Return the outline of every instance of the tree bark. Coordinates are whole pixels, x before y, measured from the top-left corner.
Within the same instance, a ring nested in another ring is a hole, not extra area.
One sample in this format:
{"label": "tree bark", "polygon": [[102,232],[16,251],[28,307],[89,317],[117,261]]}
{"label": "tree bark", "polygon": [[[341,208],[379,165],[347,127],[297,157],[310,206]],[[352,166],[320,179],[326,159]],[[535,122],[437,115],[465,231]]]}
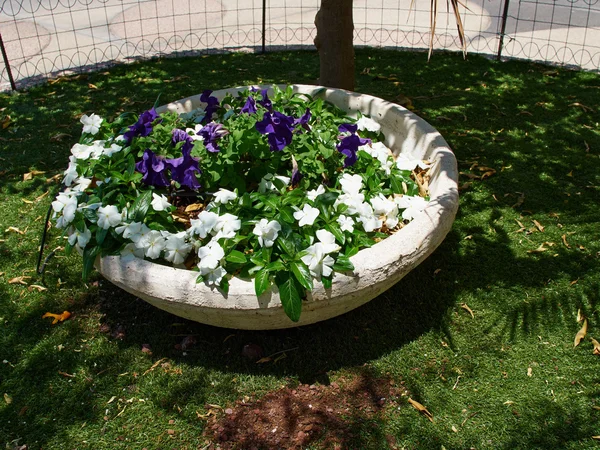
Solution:
{"label": "tree bark", "polygon": [[317,35],[314,42],[320,56],[320,74],[319,83],[324,86],[350,90],[354,90],[355,80],[355,62],[353,42],[353,29],[352,0],[321,0],[321,6],[315,17],[315,23],[317,30]]}

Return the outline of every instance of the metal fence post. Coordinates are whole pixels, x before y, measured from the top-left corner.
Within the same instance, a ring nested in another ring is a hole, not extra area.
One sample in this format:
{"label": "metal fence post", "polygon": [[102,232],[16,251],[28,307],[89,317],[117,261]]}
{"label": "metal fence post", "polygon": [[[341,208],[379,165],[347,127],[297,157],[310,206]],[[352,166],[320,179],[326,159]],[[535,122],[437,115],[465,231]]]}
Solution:
{"label": "metal fence post", "polygon": [[262,51],[263,55],[266,51],[266,0],[263,0],[262,5]]}
{"label": "metal fence post", "polygon": [[502,18],[500,37],[497,55],[497,60],[500,60],[502,56],[502,51],[503,49],[505,32],[508,13],[510,0],[504,0],[504,8]]}
{"label": "metal fence post", "polygon": [[0,34],[0,47],[7,72],[12,90],[16,92],[17,89],[12,73],[8,58],[3,41],[1,33]]}

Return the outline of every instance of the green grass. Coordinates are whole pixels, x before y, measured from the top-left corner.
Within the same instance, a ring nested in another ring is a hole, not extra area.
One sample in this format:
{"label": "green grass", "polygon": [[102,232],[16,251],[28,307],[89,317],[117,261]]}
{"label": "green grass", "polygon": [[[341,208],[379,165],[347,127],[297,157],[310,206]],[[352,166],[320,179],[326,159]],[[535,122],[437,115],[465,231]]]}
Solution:
{"label": "green grass", "polygon": [[[202,448],[209,443],[202,435],[208,403],[225,407],[246,396],[259,397],[278,388],[303,383],[327,383],[366,370],[374,377],[391,377],[434,414],[433,424],[409,405],[405,396],[368,426],[357,426],[351,448],[388,448],[387,436],[394,436],[398,448],[495,449],[596,448],[591,436],[600,435],[600,362],[588,338],[573,349],[578,309],[589,319],[588,335],[600,339],[599,295],[600,277],[600,75],[559,69],[522,62],[499,63],[475,56],[436,54],[428,64],[425,55],[368,49],[357,51],[357,91],[395,101],[408,96],[418,113],[441,132],[455,152],[461,172],[481,174],[473,164],[494,168],[497,173],[461,191],[460,209],[454,227],[437,251],[388,292],[357,310],[323,323],[284,331],[255,332],[228,330],[192,323],[158,310],[114,287],[95,274],[87,285],[81,283],[79,258],[58,255],[50,261],[43,278],[34,274],[43,217],[59,185],[45,181],[64,170],[70,148],[80,132],[77,116],[93,112],[112,118],[124,110],[141,111],[152,105],[160,93],[162,103],[210,89],[256,83],[316,83],[319,57],[309,52],[258,55],[224,55],[137,63],[47,84],[19,94],[0,94],[0,121],[10,115],[10,125],[0,131],[0,273],[0,395],[0,445],[27,444],[29,449]],[[288,350],[277,363],[255,364],[243,359],[241,349],[248,343],[260,344],[266,355]],[[73,318],[53,326],[43,313],[70,310]],[[26,282],[47,287],[43,292],[7,282],[17,276],[31,276]],[[194,335],[198,343],[184,354],[174,347],[187,335]],[[126,334],[121,340],[102,330],[120,326]],[[55,229],[46,251],[61,245]],[[33,170],[46,172],[26,182],[22,175]],[[145,372],[159,359],[171,365]],[[142,344],[150,344],[152,355],[141,352]],[[26,232],[22,235],[8,230],[9,226]],[[545,227],[538,232],[533,219]],[[530,253],[544,244],[546,251]],[[474,319],[463,307],[471,307]]]}

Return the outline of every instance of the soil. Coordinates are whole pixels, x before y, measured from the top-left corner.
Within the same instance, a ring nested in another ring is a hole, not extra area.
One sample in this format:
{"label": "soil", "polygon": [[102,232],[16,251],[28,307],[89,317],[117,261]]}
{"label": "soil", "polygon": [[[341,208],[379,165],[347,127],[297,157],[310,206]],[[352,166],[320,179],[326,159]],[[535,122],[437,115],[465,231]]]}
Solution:
{"label": "soil", "polygon": [[[372,433],[372,428],[376,427],[386,410],[397,409],[399,396],[406,395],[406,389],[389,379],[372,377],[367,372],[355,376],[343,377],[328,385],[311,385],[301,384],[295,387],[286,387],[268,394],[259,400],[241,400],[223,410],[209,409],[207,425],[205,435],[212,443],[209,449],[300,449],[309,445],[319,448],[335,449],[356,448],[361,433]],[[391,448],[395,448],[391,441],[389,436],[388,441]]]}

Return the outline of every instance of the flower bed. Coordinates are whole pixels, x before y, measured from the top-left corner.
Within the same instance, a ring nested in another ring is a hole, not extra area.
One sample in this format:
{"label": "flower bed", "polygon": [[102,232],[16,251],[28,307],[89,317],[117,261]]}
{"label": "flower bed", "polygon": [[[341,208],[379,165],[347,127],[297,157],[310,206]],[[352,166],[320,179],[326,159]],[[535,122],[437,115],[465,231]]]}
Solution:
{"label": "flower bed", "polygon": [[[68,231],[70,245],[83,250],[85,277],[95,262],[102,274],[116,284],[167,311],[202,322],[228,327],[257,329],[280,328],[318,321],[344,312],[366,302],[396,282],[439,244],[452,224],[457,204],[455,159],[438,133],[411,112],[373,97],[311,86],[293,86],[283,91],[241,88],[205,93],[144,113],[137,117],[122,116],[110,125],[95,115],[82,117],[84,127],[82,141],[74,146],[65,182],[69,190],[55,200],[57,225]],[[341,112],[326,106],[322,98],[342,108]],[[372,117],[348,118],[357,111]]]}

